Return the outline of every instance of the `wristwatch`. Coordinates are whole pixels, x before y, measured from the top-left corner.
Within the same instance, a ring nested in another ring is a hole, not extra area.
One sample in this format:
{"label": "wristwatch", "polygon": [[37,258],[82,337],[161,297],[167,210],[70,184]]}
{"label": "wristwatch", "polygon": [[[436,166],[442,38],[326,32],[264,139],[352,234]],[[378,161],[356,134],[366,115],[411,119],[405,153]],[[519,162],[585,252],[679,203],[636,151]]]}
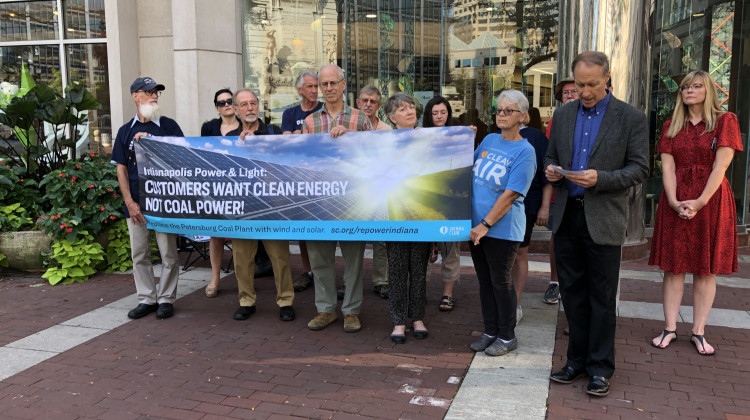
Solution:
{"label": "wristwatch", "polygon": [[480,223],[489,229],[493,226],[491,225],[484,219],[482,219]]}

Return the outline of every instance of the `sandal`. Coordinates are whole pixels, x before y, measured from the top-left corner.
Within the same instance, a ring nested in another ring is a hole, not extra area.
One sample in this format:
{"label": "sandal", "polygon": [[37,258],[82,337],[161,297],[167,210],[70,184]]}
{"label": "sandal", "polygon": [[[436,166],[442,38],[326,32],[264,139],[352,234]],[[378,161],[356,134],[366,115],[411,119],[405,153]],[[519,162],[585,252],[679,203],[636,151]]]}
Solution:
{"label": "sandal", "polygon": [[[653,340],[651,341],[650,342],[652,346],[657,348],[664,349],[668,347],[672,342],[677,341],[678,338],[675,330],[672,331],[664,329],[661,338],[658,344],[654,344]],[[674,334],[675,336],[674,338],[670,340],[670,342],[663,346],[662,345],[667,336],[672,335],[670,334]]]}
{"label": "sandal", "polygon": [[[692,334],[691,338],[691,342],[695,347],[699,355],[706,356],[711,356],[715,355],[716,351],[715,352],[715,348],[713,353],[707,353],[705,348],[704,337],[703,335],[693,334]],[[697,342],[693,339],[693,338],[697,338]],[[699,343],[700,343],[701,348],[698,347]]]}
{"label": "sandal", "polygon": [[457,301],[454,297],[443,295],[439,307],[440,312],[441,311],[448,312],[452,310],[455,305]]}
{"label": "sandal", "polygon": [[218,294],[218,287],[211,287],[207,286],[205,289],[205,294],[207,298],[215,298]]}

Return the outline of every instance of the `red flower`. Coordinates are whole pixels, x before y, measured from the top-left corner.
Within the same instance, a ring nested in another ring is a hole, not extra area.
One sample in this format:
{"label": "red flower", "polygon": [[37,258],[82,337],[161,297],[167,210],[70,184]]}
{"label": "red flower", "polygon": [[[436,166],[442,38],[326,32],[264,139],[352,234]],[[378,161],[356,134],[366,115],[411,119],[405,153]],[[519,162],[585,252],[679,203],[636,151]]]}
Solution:
{"label": "red flower", "polygon": [[117,192],[116,194],[115,192],[113,195],[114,198],[117,198],[118,196]]}
{"label": "red flower", "polygon": [[94,188],[94,185],[93,184],[89,184],[88,188]]}
{"label": "red flower", "polygon": [[81,169],[83,167],[81,165],[77,164],[75,165],[77,169]]}
{"label": "red flower", "polygon": [[107,188],[106,191],[107,192],[111,192],[111,188]]}
{"label": "red flower", "polygon": [[85,209],[86,207],[86,205],[84,205],[83,204],[82,209]]}
{"label": "red flower", "polygon": [[115,220],[117,218],[114,216],[109,216],[110,221],[111,220]]}
{"label": "red flower", "polygon": [[60,229],[63,229],[67,227],[67,224],[64,223],[60,225]]}
{"label": "red flower", "polygon": [[78,177],[74,176],[71,178],[71,182],[76,182],[77,178]]}
{"label": "red flower", "polygon": [[102,204],[100,207],[101,212],[102,211],[106,210],[105,209],[105,208]]}
{"label": "red flower", "polygon": [[94,157],[95,155],[94,151],[93,153],[92,151],[90,154],[91,157]]}
{"label": "red flower", "polygon": [[59,175],[60,177],[64,177],[67,176],[63,173],[60,173]]}
{"label": "red flower", "polygon": [[20,182],[24,182],[24,179],[22,178],[21,177]]}
{"label": "red flower", "polygon": [[108,220],[105,219],[104,222],[106,225],[108,222]]}
{"label": "red flower", "polygon": [[73,229],[71,228],[67,228],[66,231],[67,232],[69,233],[73,231]]}
{"label": "red flower", "polygon": [[42,218],[41,214],[39,217],[38,215],[38,219],[41,219]]}
{"label": "red flower", "polygon": [[60,218],[61,216],[61,215],[59,212],[57,215],[58,220]]}

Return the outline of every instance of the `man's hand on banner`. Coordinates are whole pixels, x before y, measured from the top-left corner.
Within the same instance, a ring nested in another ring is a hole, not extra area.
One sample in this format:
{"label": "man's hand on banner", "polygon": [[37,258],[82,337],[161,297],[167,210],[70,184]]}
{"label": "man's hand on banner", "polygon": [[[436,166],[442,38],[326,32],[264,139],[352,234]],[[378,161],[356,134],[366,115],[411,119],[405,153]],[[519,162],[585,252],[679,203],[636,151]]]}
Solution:
{"label": "man's hand on banner", "polygon": [[243,130],[240,135],[240,140],[245,141],[246,136],[250,136],[254,135],[254,131],[250,130]]}
{"label": "man's hand on banner", "polygon": [[150,134],[146,132],[139,132],[134,135],[134,140],[138,142],[139,142],[141,137],[148,136],[150,136]]}
{"label": "man's hand on banner", "polygon": [[333,127],[330,131],[331,138],[332,137],[338,137],[349,131],[346,127],[338,125],[338,126]]}
{"label": "man's hand on banner", "polygon": [[130,215],[132,222],[136,225],[146,224],[146,220],[141,211],[139,204],[132,200],[129,200],[126,204],[126,206]]}

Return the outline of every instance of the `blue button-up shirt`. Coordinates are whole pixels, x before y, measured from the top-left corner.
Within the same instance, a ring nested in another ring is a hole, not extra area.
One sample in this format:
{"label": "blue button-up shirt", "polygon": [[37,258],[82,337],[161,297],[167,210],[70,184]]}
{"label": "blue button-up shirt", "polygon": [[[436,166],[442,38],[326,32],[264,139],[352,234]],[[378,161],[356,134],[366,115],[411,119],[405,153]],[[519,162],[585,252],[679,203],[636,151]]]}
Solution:
{"label": "blue button-up shirt", "polygon": [[[575,125],[571,171],[582,171],[588,169],[588,162],[591,151],[593,147],[607,107],[611,97],[611,95],[608,91],[606,96],[598,102],[591,108],[586,108],[580,103]],[[584,188],[571,182],[569,185],[569,197],[583,197],[584,193]]]}

